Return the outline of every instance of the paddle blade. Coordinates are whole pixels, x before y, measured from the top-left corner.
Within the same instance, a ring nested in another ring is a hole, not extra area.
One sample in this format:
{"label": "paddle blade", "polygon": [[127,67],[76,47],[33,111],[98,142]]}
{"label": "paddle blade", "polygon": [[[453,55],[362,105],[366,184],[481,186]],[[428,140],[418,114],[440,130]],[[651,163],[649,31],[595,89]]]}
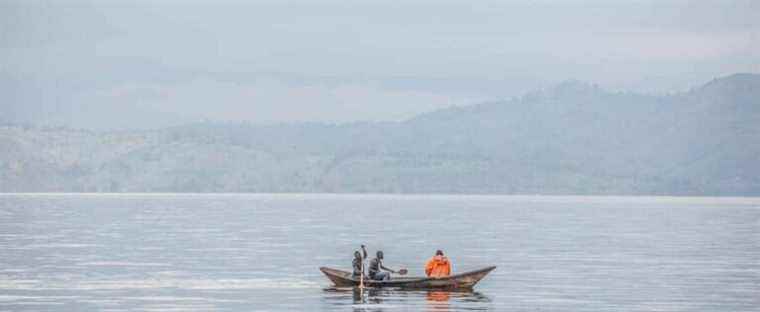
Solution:
{"label": "paddle blade", "polygon": [[400,269],[398,272],[399,275],[406,275],[408,271],[407,269]]}

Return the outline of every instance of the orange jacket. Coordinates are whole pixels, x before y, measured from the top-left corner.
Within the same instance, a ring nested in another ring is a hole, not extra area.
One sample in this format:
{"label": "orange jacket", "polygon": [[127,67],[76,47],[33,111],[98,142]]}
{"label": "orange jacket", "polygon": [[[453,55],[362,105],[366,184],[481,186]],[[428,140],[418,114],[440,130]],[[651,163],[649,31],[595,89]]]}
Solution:
{"label": "orange jacket", "polygon": [[432,277],[445,277],[450,275],[451,271],[451,264],[445,256],[437,255],[428,260],[425,266],[425,272],[427,276]]}

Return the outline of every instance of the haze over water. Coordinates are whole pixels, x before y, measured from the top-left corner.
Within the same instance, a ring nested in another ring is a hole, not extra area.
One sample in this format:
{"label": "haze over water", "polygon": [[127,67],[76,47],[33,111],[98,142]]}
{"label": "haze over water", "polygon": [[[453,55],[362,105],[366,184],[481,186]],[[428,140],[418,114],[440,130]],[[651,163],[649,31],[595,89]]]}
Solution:
{"label": "haze over water", "polygon": [[[0,311],[284,311],[289,310],[334,311],[450,311],[467,310],[498,311],[623,311],[756,311],[760,303],[760,198],[474,196],[318,195],[198,195],[142,194],[102,195],[2,194],[0,202]],[[444,249],[457,273],[494,264],[499,267],[476,286],[475,292],[456,293],[376,291],[357,299],[350,290],[331,290],[329,281],[317,270],[321,265],[349,270],[353,250],[364,242],[372,253],[382,248],[389,268],[408,268],[411,275],[421,275],[424,262],[437,249]]]}

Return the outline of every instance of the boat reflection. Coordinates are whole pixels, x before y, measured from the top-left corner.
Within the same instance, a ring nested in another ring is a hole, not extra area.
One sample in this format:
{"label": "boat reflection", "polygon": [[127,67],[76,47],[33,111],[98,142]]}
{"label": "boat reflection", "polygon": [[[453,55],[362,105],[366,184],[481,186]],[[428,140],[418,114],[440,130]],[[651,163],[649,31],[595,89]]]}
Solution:
{"label": "boat reflection", "polygon": [[369,288],[362,289],[356,288],[327,288],[325,298],[332,307],[351,305],[354,311],[375,311],[380,312],[416,310],[442,312],[466,309],[467,310],[490,310],[490,299],[483,294],[469,290],[406,290],[381,288],[383,289]]}
{"label": "boat reflection", "polygon": [[450,298],[450,292],[447,291],[433,290],[428,291],[426,296],[427,302],[426,311],[450,311],[450,306],[449,302]]}

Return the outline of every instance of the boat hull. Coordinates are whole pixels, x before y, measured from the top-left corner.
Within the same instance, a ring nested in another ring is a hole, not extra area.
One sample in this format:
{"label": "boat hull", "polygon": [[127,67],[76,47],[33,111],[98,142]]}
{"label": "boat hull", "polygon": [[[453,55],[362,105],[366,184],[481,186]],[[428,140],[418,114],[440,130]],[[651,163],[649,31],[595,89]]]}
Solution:
{"label": "boat hull", "polygon": [[[489,273],[497,267],[494,266],[441,278],[417,277],[395,277],[387,281],[364,280],[364,286],[381,288],[384,287],[390,287],[412,289],[470,289]],[[350,272],[324,267],[319,268],[337,287],[352,287],[359,286],[360,283],[359,279],[355,279]]]}

